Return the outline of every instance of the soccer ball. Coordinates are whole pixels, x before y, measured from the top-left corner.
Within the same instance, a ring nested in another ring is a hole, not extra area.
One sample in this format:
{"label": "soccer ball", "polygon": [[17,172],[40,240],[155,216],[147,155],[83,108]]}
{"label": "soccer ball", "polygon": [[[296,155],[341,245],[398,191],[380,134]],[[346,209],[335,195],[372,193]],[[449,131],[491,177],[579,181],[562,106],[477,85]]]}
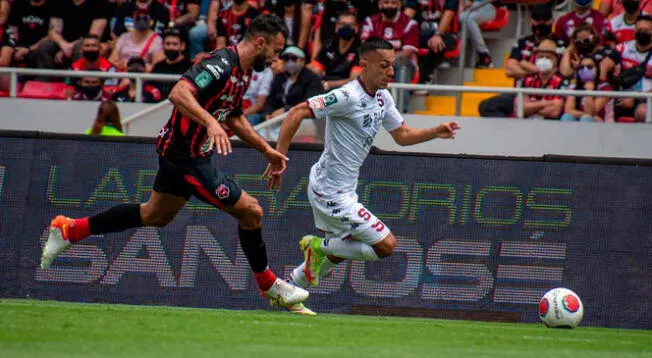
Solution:
{"label": "soccer ball", "polygon": [[574,328],[579,324],[583,317],[584,310],[583,305],[578,295],[566,288],[554,288],[547,292],[540,301],[539,306],[539,316],[545,325],[550,328]]}

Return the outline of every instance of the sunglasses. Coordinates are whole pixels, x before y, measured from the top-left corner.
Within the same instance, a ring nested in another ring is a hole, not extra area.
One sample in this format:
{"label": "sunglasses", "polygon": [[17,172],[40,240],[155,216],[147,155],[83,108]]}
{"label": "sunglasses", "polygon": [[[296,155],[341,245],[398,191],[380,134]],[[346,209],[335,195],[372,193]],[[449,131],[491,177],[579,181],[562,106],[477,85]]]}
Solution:
{"label": "sunglasses", "polygon": [[298,59],[299,58],[295,55],[288,55],[290,54],[281,56],[281,59],[285,61],[291,61],[296,62]]}
{"label": "sunglasses", "polygon": [[575,44],[592,44],[593,42],[593,37],[587,37],[589,38],[579,39],[574,40]]}
{"label": "sunglasses", "polygon": [[579,69],[585,69],[592,70],[596,67],[593,65],[581,65],[580,64]]}

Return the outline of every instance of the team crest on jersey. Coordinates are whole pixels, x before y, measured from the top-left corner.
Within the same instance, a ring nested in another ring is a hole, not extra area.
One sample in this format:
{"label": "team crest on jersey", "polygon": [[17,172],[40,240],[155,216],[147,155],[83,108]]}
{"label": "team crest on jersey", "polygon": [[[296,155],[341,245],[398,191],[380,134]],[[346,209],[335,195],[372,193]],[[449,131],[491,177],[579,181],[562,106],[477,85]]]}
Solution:
{"label": "team crest on jersey", "polygon": [[213,113],[214,118],[218,119],[217,120],[217,121],[222,122],[226,120],[230,114],[231,113],[231,109],[229,108],[220,108]]}
{"label": "team crest on jersey", "polygon": [[208,86],[212,81],[212,78],[210,74],[205,70],[204,69],[195,79],[195,84],[200,88],[204,88]]}
{"label": "team crest on jersey", "polygon": [[309,107],[314,110],[322,110],[325,108],[325,104],[324,99],[320,96],[318,97],[314,97],[310,99],[309,100]]}
{"label": "team crest on jersey", "polygon": [[215,190],[216,194],[220,199],[224,199],[228,197],[230,193],[230,191],[228,187],[226,185],[222,184]]}
{"label": "team crest on jersey", "polygon": [[384,99],[381,93],[377,93],[376,97],[379,105],[381,107],[385,106],[384,105]]}
{"label": "team crest on jersey", "polygon": [[334,93],[330,93],[326,95],[324,99],[325,106],[329,106],[334,104],[338,102],[338,100],[335,94]]}
{"label": "team crest on jersey", "polygon": [[393,36],[393,29],[390,27],[388,27],[384,29],[384,35],[385,39],[391,39]]}

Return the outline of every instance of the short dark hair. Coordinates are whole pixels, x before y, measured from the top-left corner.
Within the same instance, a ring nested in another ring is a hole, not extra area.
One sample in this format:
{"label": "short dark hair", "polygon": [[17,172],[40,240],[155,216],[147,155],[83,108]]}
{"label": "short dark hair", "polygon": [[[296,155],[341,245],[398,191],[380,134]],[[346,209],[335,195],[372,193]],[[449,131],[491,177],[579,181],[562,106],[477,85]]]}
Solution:
{"label": "short dark hair", "polygon": [[547,21],[552,19],[553,17],[552,8],[549,4],[545,3],[547,4],[538,4],[532,7],[531,12],[531,18],[536,21]]}
{"label": "short dark hair", "polygon": [[244,35],[244,39],[249,40],[257,36],[262,36],[266,38],[274,36],[279,33],[283,34],[284,38],[287,39],[289,35],[288,29],[284,21],[278,16],[271,14],[261,14],[254,19],[248,27]]}
{"label": "short dark hair", "polygon": [[637,24],[640,21],[652,21],[652,16],[647,14],[641,14],[637,17],[636,22]]}
{"label": "short dark hair", "polygon": [[82,36],[82,43],[83,41],[83,40],[92,39],[96,40],[101,42],[101,41],[100,37],[94,34],[89,33]]}
{"label": "short dark hair", "polygon": [[338,18],[343,17],[353,17],[356,21],[357,24],[358,20],[358,19],[356,14],[352,12],[345,11],[340,13],[339,12]]}
{"label": "short dark hair", "polygon": [[169,28],[164,31],[162,35],[162,39],[165,40],[166,37],[173,36],[179,38],[181,42],[183,42],[183,38],[182,38],[180,30],[176,28]]}
{"label": "short dark hair", "polygon": [[379,50],[392,50],[393,48],[392,44],[387,41],[382,39],[378,37],[370,37],[362,43],[360,47],[359,52],[360,57],[362,57],[367,53]]}

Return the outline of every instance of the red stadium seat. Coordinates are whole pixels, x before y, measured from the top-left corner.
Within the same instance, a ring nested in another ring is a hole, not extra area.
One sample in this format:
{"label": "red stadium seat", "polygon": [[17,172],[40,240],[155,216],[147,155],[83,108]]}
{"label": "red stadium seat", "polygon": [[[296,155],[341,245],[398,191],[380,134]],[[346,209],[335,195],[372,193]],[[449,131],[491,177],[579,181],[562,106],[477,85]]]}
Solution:
{"label": "red stadium seat", "polygon": [[623,116],[622,117],[618,117],[616,120],[616,122],[621,123],[634,123],[636,122],[635,118],[631,117],[627,117]]}
{"label": "red stadium seat", "polygon": [[507,25],[509,20],[509,13],[508,9],[500,7],[495,7],[496,15],[494,20],[483,23],[480,27],[483,31],[499,31]]}
{"label": "red stadium seat", "polygon": [[18,95],[18,97],[23,98],[55,99],[67,99],[66,90],[74,88],[68,85],[64,82],[51,82],[29,81],[25,83],[25,84],[22,90]]}
{"label": "red stadium seat", "polygon": [[[456,48],[454,50],[448,51],[444,55],[446,59],[454,59],[459,57],[461,49],[461,44],[459,40],[458,39]],[[426,48],[419,48],[417,52],[417,55],[421,57],[422,56],[427,56],[430,51],[430,49]]]}

